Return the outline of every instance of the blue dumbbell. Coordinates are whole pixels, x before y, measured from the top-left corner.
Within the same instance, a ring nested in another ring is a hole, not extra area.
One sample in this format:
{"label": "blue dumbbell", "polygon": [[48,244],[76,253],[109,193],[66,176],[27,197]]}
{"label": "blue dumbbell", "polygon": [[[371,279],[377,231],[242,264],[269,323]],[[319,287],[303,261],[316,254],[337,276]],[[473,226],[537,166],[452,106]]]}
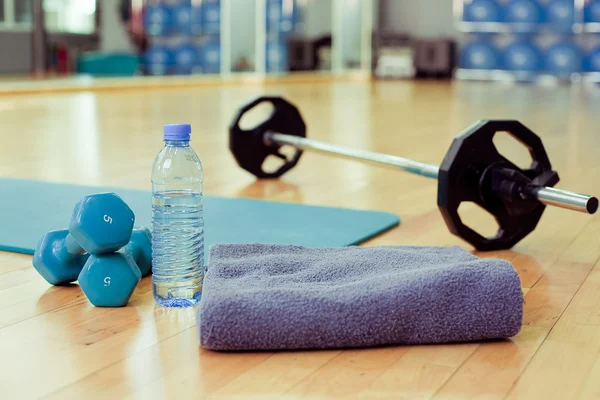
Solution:
{"label": "blue dumbbell", "polygon": [[173,19],[172,12],[168,7],[160,5],[148,5],[145,10],[144,15],[144,26],[146,31],[149,36],[165,36],[171,33],[171,31],[173,24]]}
{"label": "blue dumbbell", "polygon": [[512,0],[505,6],[504,13],[504,21],[511,23],[522,23],[535,24],[543,22],[544,18],[542,8],[536,0]]}
{"label": "blue dumbbell", "polygon": [[471,22],[498,22],[502,21],[502,15],[501,10],[497,2],[493,0],[474,0],[471,2],[466,2],[463,11],[463,20]]}
{"label": "blue dumbbell", "polygon": [[560,42],[548,48],[545,53],[545,67],[548,72],[554,75],[561,76],[566,76],[581,71],[582,63],[580,51],[574,43],[568,42]]}
{"label": "blue dumbbell", "polygon": [[573,0],[550,0],[546,7],[547,20],[553,30],[560,31],[570,31],[574,23],[574,18],[575,12]]}
{"label": "blue dumbbell", "polygon": [[587,54],[584,60],[584,70],[587,72],[600,72],[600,46],[594,49]]}
{"label": "blue dumbbell", "polygon": [[127,245],[131,237],[135,218],[133,212],[121,198],[113,193],[102,193],[86,196],[76,204],[68,230],[51,231],[44,235],[38,244],[34,253],[33,262],[34,267],[46,281],[53,285],[64,285],[77,280],[80,271],[87,259],[89,254],[103,254],[116,251]]}
{"label": "blue dumbbell", "polygon": [[486,70],[497,69],[499,66],[499,57],[497,52],[493,45],[486,41],[478,40],[468,44],[462,49],[460,62],[461,68],[472,69],[482,69]]}
{"label": "blue dumbbell", "polygon": [[596,23],[600,22],[600,0],[591,0],[585,4],[584,11],[584,22],[589,23]]}
{"label": "blue dumbbell", "polygon": [[133,230],[129,244],[116,253],[89,256],[78,277],[79,283],[89,301],[94,305],[100,307],[119,307],[127,304],[134,290],[141,278],[150,274],[152,269],[151,232],[146,228],[139,228]]}
{"label": "blue dumbbell", "polygon": [[116,253],[104,254],[99,256],[91,255],[85,264],[78,277],[79,284],[87,298],[94,306],[101,307],[118,307],[125,306],[128,302],[135,288],[141,279],[142,274],[135,262],[133,257],[128,252],[118,252]]}
{"label": "blue dumbbell", "polygon": [[503,62],[505,69],[513,71],[537,71],[541,69],[542,65],[542,57],[541,53],[534,44],[526,41],[517,41],[508,45],[503,52]]}
{"label": "blue dumbbell", "polygon": [[151,231],[147,228],[137,228],[133,230],[129,243],[121,250],[125,253],[130,254],[140,271],[143,278],[144,277],[150,275],[152,268]]}

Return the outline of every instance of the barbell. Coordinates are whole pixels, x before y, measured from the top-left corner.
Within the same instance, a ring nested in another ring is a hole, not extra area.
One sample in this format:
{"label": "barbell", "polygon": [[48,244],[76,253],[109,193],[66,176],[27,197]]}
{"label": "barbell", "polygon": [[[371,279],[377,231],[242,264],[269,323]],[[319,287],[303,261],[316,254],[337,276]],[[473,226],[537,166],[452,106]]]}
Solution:
{"label": "barbell", "polygon": [[[400,157],[344,147],[306,138],[306,126],[298,109],[282,97],[258,97],[239,109],[229,129],[229,147],[238,165],[258,178],[278,178],[295,166],[305,150],[314,151],[395,168],[411,173],[438,180],[438,207],[450,231],[481,251],[509,249],[534,230],[548,204],[593,215],[597,210],[599,200],[595,197],[553,188],[559,181],[558,173],[552,169],[548,156],[539,137],[517,120],[480,120],[463,130],[453,141],[440,166],[423,163]],[[494,237],[485,237],[463,223],[457,210],[462,202],[474,202],[496,218],[499,228]],[[494,135],[498,132],[507,132],[528,149],[533,161],[528,168],[522,169],[500,154],[493,143]],[[245,130],[240,127],[240,121],[245,114],[261,103],[272,103],[273,109],[268,118],[252,129]],[[271,154],[283,160],[283,164],[275,171],[264,171],[263,166],[264,162]],[[280,152],[280,148],[286,145],[296,148],[294,154],[288,157]]]}

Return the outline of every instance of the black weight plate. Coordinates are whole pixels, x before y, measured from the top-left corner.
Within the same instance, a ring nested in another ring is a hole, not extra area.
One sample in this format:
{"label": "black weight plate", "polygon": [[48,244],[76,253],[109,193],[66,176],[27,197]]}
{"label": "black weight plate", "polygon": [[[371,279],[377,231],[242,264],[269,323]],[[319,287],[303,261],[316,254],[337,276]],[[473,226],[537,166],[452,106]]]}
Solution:
{"label": "black weight plate", "polygon": [[[504,120],[491,121],[483,120],[477,122],[462,132],[453,142],[440,167],[438,179],[438,205],[450,231],[473,245],[476,249],[486,251],[510,248],[534,230],[545,208],[544,204],[515,198],[508,202],[484,185],[484,174],[494,167],[511,169],[521,173],[531,180],[533,184],[554,185],[558,180],[558,175],[552,173],[550,161],[539,137],[518,121]],[[498,223],[500,228],[494,237],[486,238],[463,223],[458,213],[459,204],[466,201],[476,203],[492,215]],[[493,143],[494,135],[498,132],[507,132],[529,149],[533,161],[527,170],[522,170],[500,154]],[[519,201],[523,201],[525,212],[515,212],[511,207],[519,207]]]}
{"label": "black weight plate", "polygon": [[[301,115],[295,106],[280,97],[259,97],[240,108],[229,128],[229,146],[232,153],[239,166],[259,178],[278,178],[296,165],[302,154],[301,150],[297,149],[292,157],[288,158],[279,152],[280,145],[265,143],[264,138],[265,133],[274,132],[295,136],[306,137],[306,127]],[[244,114],[265,101],[273,105],[273,111],[267,120],[250,130],[245,130],[240,127],[240,122]],[[274,172],[265,172],[262,167],[265,160],[270,154],[285,160],[283,165]]]}

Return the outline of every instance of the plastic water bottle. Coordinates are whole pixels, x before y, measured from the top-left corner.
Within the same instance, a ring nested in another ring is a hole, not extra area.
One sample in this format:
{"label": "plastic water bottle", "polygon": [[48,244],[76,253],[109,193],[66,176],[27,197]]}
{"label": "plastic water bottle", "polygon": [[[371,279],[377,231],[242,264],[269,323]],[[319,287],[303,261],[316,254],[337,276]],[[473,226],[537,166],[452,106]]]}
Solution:
{"label": "plastic water bottle", "polygon": [[187,124],[164,125],[164,137],[165,145],[155,159],[152,174],[152,268],[153,294],[157,304],[168,307],[187,307],[196,305],[200,299],[204,274],[204,247],[203,188],[203,169],[199,158],[190,145],[191,126]]}

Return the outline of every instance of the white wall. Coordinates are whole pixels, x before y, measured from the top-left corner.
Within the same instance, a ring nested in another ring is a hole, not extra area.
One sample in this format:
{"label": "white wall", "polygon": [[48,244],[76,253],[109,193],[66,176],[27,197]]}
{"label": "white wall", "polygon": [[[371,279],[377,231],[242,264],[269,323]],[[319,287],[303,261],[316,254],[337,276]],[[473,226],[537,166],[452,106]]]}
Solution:
{"label": "white wall", "polygon": [[255,55],[256,19],[256,7],[255,0],[229,0],[233,3],[231,9],[231,58],[232,66],[243,56],[248,57],[252,65],[256,65]]}
{"label": "white wall", "polygon": [[449,37],[454,38],[459,37],[456,31],[453,27],[452,4],[452,0],[380,0],[380,9],[381,24],[384,31],[406,32],[418,37],[429,38]]}
{"label": "white wall", "polygon": [[114,51],[118,52],[123,51],[130,52],[134,52],[135,48],[131,43],[125,27],[121,21],[118,12],[119,0],[102,0],[101,19],[101,33],[100,48],[104,51]]}
{"label": "white wall", "polygon": [[31,72],[32,66],[32,54],[31,50],[32,42],[30,32],[0,32],[0,55],[0,74],[27,74]]}
{"label": "white wall", "polygon": [[[236,62],[241,56],[249,56],[254,65],[255,58],[256,17],[256,0],[230,0],[234,4],[231,8],[231,24],[232,28],[231,37],[231,56],[232,64]],[[304,0],[307,11],[304,15],[305,17],[303,30],[302,34],[311,37],[315,37],[332,33],[332,12],[333,0]]]}
{"label": "white wall", "polygon": [[332,18],[333,0],[305,0],[306,6],[306,11],[304,14],[304,34],[309,37],[313,37],[330,34],[332,33]]}
{"label": "white wall", "polygon": [[361,47],[361,18],[361,13],[362,9],[361,0],[347,0],[342,3],[343,8],[342,21],[342,55],[344,64],[355,64],[360,63]]}

